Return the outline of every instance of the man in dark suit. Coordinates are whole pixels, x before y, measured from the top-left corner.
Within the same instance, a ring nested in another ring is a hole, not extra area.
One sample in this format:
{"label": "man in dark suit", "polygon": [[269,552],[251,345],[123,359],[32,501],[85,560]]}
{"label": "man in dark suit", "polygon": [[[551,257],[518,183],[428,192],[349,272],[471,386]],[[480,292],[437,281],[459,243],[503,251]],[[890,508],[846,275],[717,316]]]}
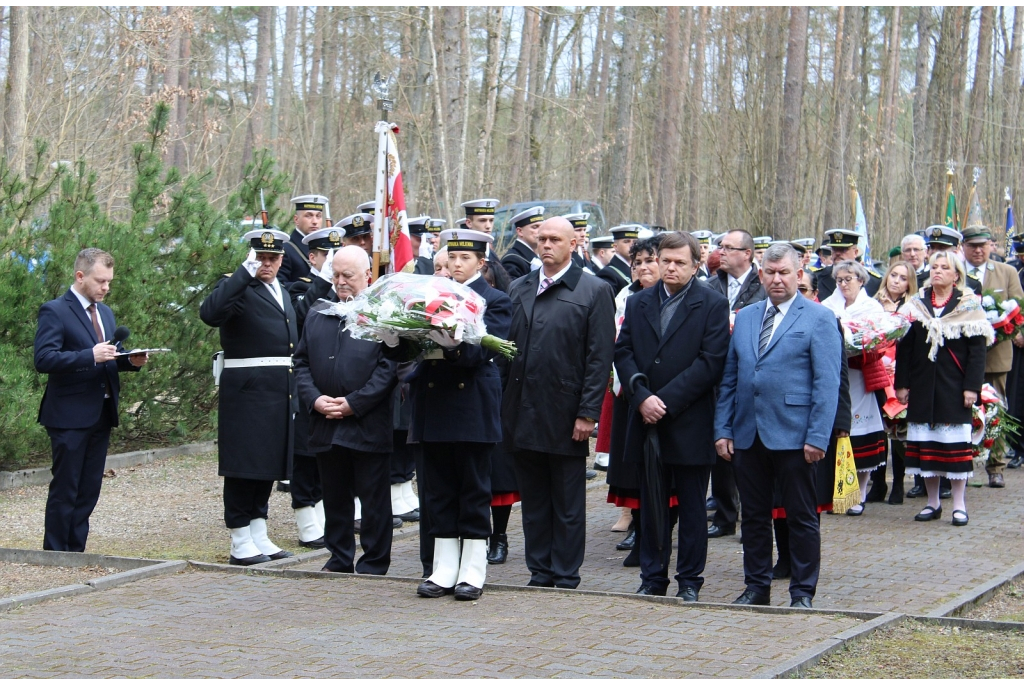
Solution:
{"label": "man in dark suit", "polygon": [[225,522],[231,534],[230,564],[250,565],[293,556],[273,543],[267,535],[268,504],[274,481],[289,478],[293,451],[293,415],[297,410],[291,356],[298,341],[296,317],[291,301],[276,278],[289,236],[277,230],[256,230],[243,236],[250,245],[250,255],[234,273],[220,282],[200,306],[200,316],[206,324],[220,329],[224,368],[219,377],[218,445],[219,475],[224,477]]}
{"label": "man in dark suit", "polygon": [[[615,347],[615,365],[631,407],[626,435],[626,459],[641,462],[640,594],[665,595],[668,584],[668,564],[672,546],[668,499],[671,490],[676,496],[679,508],[679,550],[677,560],[678,597],[697,602],[707,555],[705,496],[715,455],[713,431],[715,388],[721,379],[729,337],[729,307],[725,296],[701,285],[696,276],[701,257],[697,240],[688,233],[664,233],[657,249],[661,282],[626,299],[625,317]],[[656,430],[661,448],[661,468],[652,473],[644,458],[644,441],[648,430]],[[653,501],[649,481],[652,476],[663,482],[665,500]],[[660,508],[663,530],[655,530],[653,512]],[[647,381],[638,383],[641,373]]]}
{"label": "man in dark suit", "polygon": [[[300,409],[295,413],[293,463],[289,488],[296,519],[300,546],[319,550],[325,546],[324,535],[324,514],[322,489],[315,454],[308,445],[309,421],[307,408],[303,406],[300,398]],[[342,230],[333,226],[308,233],[302,240],[309,253],[309,272],[286,286],[295,310],[298,333],[301,338],[304,322],[311,306],[330,295],[332,287],[331,261],[335,250],[342,247]]]}
{"label": "man in dark suit", "polygon": [[629,252],[632,245],[639,237],[639,232],[642,227],[634,224],[615,226],[610,231],[613,237],[613,254],[608,263],[597,272],[596,276],[609,284],[613,290],[613,297],[632,282],[631,275],[631,266],[629,262]]}
{"label": "man in dark suit", "polygon": [[145,354],[125,355],[120,342],[111,345],[116,327],[113,311],[102,302],[109,291],[113,276],[114,259],[110,254],[97,248],[86,248],[79,253],[74,264],[74,283],[62,297],[47,302],[40,307],[34,346],[34,364],[37,371],[49,375],[37,418],[50,436],[52,452],[52,474],[45,511],[43,550],[84,552],[89,530],[89,518],[98,501],[111,428],[118,426],[119,371],[136,371],[148,361]]}
{"label": "man in dark suit", "polygon": [[[315,452],[323,484],[326,520],[325,539],[332,556],[322,569],[334,572],[385,575],[389,567],[392,541],[392,519],[389,492],[389,456],[393,443],[391,394],[397,383],[397,363],[384,357],[381,343],[354,339],[344,328],[346,320],[325,310],[322,314],[314,310],[308,315],[295,357],[298,392],[310,415],[310,447]],[[370,274],[370,260],[359,246],[346,246],[335,254],[332,267],[335,289],[330,298],[331,303],[350,299],[366,288]],[[355,564],[354,509],[353,495],[359,497],[362,505],[360,541],[364,553]]]}
{"label": "man in dark suit", "polygon": [[500,261],[512,281],[541,266],[541,262],[536,252],[539,227],[544,218],[544,206],[535,206],[521,212],[511,218],[510,223],[516,228],[516,240]]}
{"label": "man in dark suit", "polygon": [[[764,300],[766,296],[760,280],[757,265],[753,264],[754,240],[750,233],[740,228],[726,232],[721,238],[719,246],[720,265],[716,275],[705,282],[709,287],[727,297],[730,312],[734,313],[746,307]],[[739,496],[736,484],[733,463],[718,457],[713,468],[711,479],[711,493],[715,512],[708,530],[709,537],[714,538],[735,535],[739,512]]]}
{"label": "man in dark suit", "polygon": [[295,197],[290,201],[296,206],[293,218],[294,228],[289,240],[285,245],[285,253],[282,258],[282,263],[278,273],[278,281],[284,286],[308,274],[309,249],[303,238],[310,233],[319,230],[323,225],[329,199],[321,195],[313,194]]}
{"label": "man in dark suit", "polygon": [[[832,249],[832,263],[836,264],[845,260],[856,260],[860,254],[858,243],[861,235],[851,229],[833,229],[825,232],[825,240]],[[823,301],[835,291],[836,285],[832,272],[833,266],[827,266],[816,273],[816,284],[818,292],[819,301]],[[869,281],[863,286],[868,294],[873,297],[881,284],[881,274],[874,270],[871,264],[863,264],[869,275]]]}
{"label": "man in dark suit", "polygon": [[615,338],[613,296],[606,284],[571,263],[571,255],[575,247],[574,227],[562,217],[547,219],[539,230],[539,251],[544,266],[516,281],[510,293],[514,309],[510,334],[519,351],[510,364],[506,388],[502,398],[502,423],[505,446],[513,453],[521,497],[526,561],[531,573],[530,586],[577,588],[585,541],[585,486],[589,439],[600,412],[609,377]]}
{"label": "man in dark suit", "polygon": [[769,605],[772,570],[772,513],[774,501],[773,482],[780,492],[790,534],[791,606],[810,608],[816,589],[820,565],[820,539],[816,489],[817,462],[823,458],[833,431],[839,401],[842,343],[833,315],[827,309],[800,296],[796,290],[801,271],[798,253],[789,244],[777,244],[765,250],[761,276],[769,300],[738,312],[731,338],[715,416],[716,451],[725,460],[734,460],[743,511],[742,534],[745,591],[734,603]]}

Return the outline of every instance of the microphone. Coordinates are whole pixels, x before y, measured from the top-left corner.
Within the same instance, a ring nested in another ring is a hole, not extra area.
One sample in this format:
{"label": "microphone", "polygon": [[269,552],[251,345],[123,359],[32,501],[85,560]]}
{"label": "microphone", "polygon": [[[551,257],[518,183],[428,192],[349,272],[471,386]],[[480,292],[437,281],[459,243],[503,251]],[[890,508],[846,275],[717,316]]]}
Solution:
{"label": "microphone", "polygon": [[130,336],[130,332],[128,328],[124,326],[118,326],[115,331],[112,339],[105,344],[116,345],[125,341]]}

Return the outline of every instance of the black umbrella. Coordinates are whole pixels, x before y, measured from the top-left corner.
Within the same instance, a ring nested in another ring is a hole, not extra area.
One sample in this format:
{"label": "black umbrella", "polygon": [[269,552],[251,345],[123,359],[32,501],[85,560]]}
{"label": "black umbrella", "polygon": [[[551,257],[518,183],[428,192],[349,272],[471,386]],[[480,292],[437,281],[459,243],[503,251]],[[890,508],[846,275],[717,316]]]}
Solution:
{"label": "black umbrella", "polygon": [[[644,475],[647,497],[640,503],[649,515],[647,520],[651,522],[658,550],[662,551],[668,515],[668,497],[662,478],[662,465],[660,443],[656,424],[646,424],[643,452]],[[635,395],[638,382],[646,388],[649,381],[645,374],[637,373],[629,381],[630,392]]]}

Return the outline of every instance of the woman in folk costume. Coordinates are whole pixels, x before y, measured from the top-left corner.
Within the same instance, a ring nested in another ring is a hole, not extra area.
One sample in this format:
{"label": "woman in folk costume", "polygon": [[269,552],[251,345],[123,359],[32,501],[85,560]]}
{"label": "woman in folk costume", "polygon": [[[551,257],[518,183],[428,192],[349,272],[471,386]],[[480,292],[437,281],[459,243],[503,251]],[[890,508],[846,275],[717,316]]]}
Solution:
{"label": "woman in folk costume", "polygon": [[914,518],[918,521],[930,521],[941,517],[939,479],[945,475],[952,483],[953,525],[962,526],[968,524],[965,496],[967,480],[973,475],[972,410],[983,385],[987,345],[995,340],[995,332],[986,317],[978,296],[962,289],[966,276],[964,265],[959,256],[951,252],[937,252],[929,258],[931,285],[910,299],[899,311],[915,321],[898,347],[895,384],[898,401],[907,404],[908,431],[906,460],[907,472],[924,477],[928,500],[927,506]]}
{"label": "woman in folk costume", "polygon": [[[885,312],[894,313],[918,292],[917,280],[914,267],[908,261],[894,261],[888,268],[883,277],[881,286],[875,296]],[[903,504],[905,492],[904,487],[906,440],[906,419],[892,419],[886,412],[883,405],[883,417],[890,440],[890,451],[893,473],[893,481],[888,501],[892,505]],[[886,463],[883,463],[872,475],[872,483],[866,498],[866,502],[880,502],[884,500],[887,489],[885,478]],[[891,380],[894,376],[896,350],[893,346],[883,351],[882,361]]]}
{"label": "woman in folk costume", "polygon": [[[870,473],[886,462],[888,442],[882,417],[881,405],[875,392],[889,386],[889,379],[881,360],[882,354],[879,350],[848,357],[849,377],[853,419],[850,434],[850,439],[860,483],[860,503],[847,510],[847,515],[856,516],[863,514]],[[837,286],[836,290],[821,303],[842,322],[884,314],[883,305],[870,297],[864,287],[869,277],[865,268],[854,260],[844,260],[833,266],[833,273]]]}
{"label": "woman in folk costume", "polygon": [[[416,588],[419,595],[430,599],[453,593],[456,600],[475,600],[481,596],[487,570],[487,541],[491,534],[491,456],[501,438],[500,411],[502,391],[499,371],[494,361],[495,353],[482,346],[456,342],[439,333],[443,354],[420,362],[409,379],[412,409],[409,438],[422,444],[423,456],[421,503],[427,509],[430,531],[434,538],[433,573]],[[480,274],[492,236],[475,230],[453,229],[440,233],[441,244],[447,246],[448,268],[454,280],[472,289],[485,300],[484,321],[489,334],[502,338],[508,337],[513,307],[507,295],[489,286]]]}
{"label": "woman in folk costume", "polygon": [[[621,381],[613,370],[612,393],[614,397],[611,420],[607,422],[610,433],[608,443],[609,458],[606,481],[609,486],[607,501],[623,509],[620,521],[612,528],[617,531],[625,522],[628,533],[627,537],[616,546],[619,551],[631,551],[623,562],[624,566],[639,566],[640,489],[639,474],[636,464],[627,463],[625,452],[626,432],[630,409],[621,387]],[[621,326],[625,312],[625,301],[631,295],[656,284],[661,277],[657,257],[657,246],[660,241],[660,235],[635,241],[630,250],[634,281],[620,291],[616,299],[616,336]],[[602,426],[604,426],[605,412],[602,408]]]}

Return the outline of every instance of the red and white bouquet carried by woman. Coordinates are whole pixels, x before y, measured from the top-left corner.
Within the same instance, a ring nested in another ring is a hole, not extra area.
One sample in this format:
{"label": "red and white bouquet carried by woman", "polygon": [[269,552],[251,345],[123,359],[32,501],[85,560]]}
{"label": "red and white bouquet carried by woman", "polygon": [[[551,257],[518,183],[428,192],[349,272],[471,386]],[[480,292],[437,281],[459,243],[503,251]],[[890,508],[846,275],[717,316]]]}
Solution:
{"label": "red and white bouquet carried by woman", "polygon": [[847,356],[856,356],[875,351],[880,351],[891,344],[903,338],[910,329],[911,321],[906,317],[897,313],[882,313],[880,314],[868,314],[852,318],[843,318],[844,344]]}
{"label": "red and white bouquet carried by woman", "polygon": [[426,352],[442,347],[451,347],[463,342],[482,346],[511,360],[517,351],[513,343],[488,334],[484,323],[485,299],[468,287],[443,277],[397,273],[379,279],[351,300],[323,307],[319,304],[314,308],[322,313],[346,317],[345,328],[353,338],[383,342],[393,347],[402,339],[414,342],[420,350]]}

